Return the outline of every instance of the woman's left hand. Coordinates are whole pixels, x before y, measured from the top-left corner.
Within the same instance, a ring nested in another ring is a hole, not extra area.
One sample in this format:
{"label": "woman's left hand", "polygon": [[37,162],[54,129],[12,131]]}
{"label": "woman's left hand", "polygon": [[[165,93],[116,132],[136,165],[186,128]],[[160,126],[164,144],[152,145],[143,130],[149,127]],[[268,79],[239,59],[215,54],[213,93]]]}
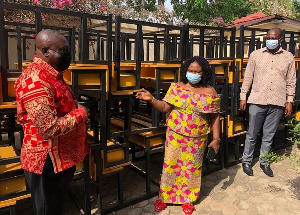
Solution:
{"label": "woman's left hand", "polygon": [[210,144],[209,143],[208,147],[212,147],[214,150],[216,155],[218,153],[220,146],[220,141],[216,140],[212,140]]}

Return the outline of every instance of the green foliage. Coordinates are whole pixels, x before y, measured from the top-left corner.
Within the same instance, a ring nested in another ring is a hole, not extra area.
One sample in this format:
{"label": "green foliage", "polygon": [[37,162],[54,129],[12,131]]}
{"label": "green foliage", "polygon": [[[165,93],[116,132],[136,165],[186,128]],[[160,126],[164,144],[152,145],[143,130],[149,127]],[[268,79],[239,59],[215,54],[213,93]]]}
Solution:
{"label": "green foliage", "polygon": [[151,11],[152,12],[156,10],[156,1],[154,0],[145,0],[145,10]]}
{"label": "green foliage", "polygon": [[188,1],[186,5],[186,16],[190,22],[200,22],[204,24],[208,24],[210,22],[212,13],[211,9],[208,4],[206,0],[196,0],[192,1]]}
{"label": "green foliage", "polygon": [[291,120],[290,119],[286,125],[288,128],[291,139],[296,145],[300,145],[300,121],[298,121],[294,119]]}
{"label": "green foliage", "polygon": [[[257,12],[261,12],[267,14],[267,15],[276,13],[282,15],[297,19],[300,19],[300,0],[171,0],[173,11],[167,11],[163,4],[165,1],[149,0],[90,0],[86,1],[78,0],[63,0],[59,1],[45,0],[3,0],[9,2],[15,2],[25,4],[30,4],[45,7],[49,7],[96,14],[107,14],[120,15],[125,18],[149,21],[179,25],[186,22],[216,26],[223,26],[230,23],[234,20]],[[5,14],[6,17],[11,17],[11,20],[33,20],[31,15],[25,11],[23,14],[16,17],[14,11]],[[64,2],[60,7],[59,2]]]}
{"label": "green foliage", "polygon": [[[291,120],[290,119],[286,125],[288,127],[289,135],[291,136],[291,140],[298,149],[300,146],[300,112],[297,112],[295,116],[296,117]],[[289,156],[289,158],[293,164],[294,168],[299,170],[300,168],[300,158],[298,158],[294,155],[293,154]]]}
{"label": "green foliage", "polygon": [[286,159],[290,160],[290,162],[292,166],[295,170],[300,170],[300,159],[294,154],[288,155],[290,156],[280,155],[272,151],[269,152],[266,152],[262,155],[260,155],[260,158],[267,160],[267,165],[269,165],[273,163],[278,163],[276,162],[282,161]]}
{"label": "green foliage", "polygon": [[260,159],[261,158],[268,161],[267,165],[270,165],[272,163],[276,163],[285,159],[287,157],[279,155],[276,153],[272,151],[269,152],[265,152],[264,154],[260,155]]}
{"label": "green foliage", "polygon": [[292,17],[296,19],[299,19],[300,21],[300,1],[298,0],[293,0],[293,4],[294,8],[293,15]]}
{"label": "green foliage", "polygon": [[173,5],[174,14],[176,17],[180,17],[180,18],[184,17],[185,11],[185,5],[182,1],[178,0],[171,0],[171,4]]}
{"label": "green foliage", "polygon": [[144,9],[148,11],[151,11],[152,12],[156,10],[156,1],[154,0],[127,0],[126,2],[128,6],[128,7],[132,8],[136,11],[139,12]]}
{"label": "green foliage", "polygon": [[212,18],[212,12],[210,7],[206,0],[199,0],[187,1],[187,2],[180,0],[171,0],[171,4],[173,5],[174,14],[180,19],[184,20],[186,19],[191,22],[196,22],[204,24],[209,24]]}
{"label": "green foliage", "polygon": [[292,165],[295,170],[300,170],[300,159],[296,157],[298,156],[295,155],[293,154],[289,156],[290,162],[291,160]]}
{"label": "green foliage", "polygon": [[223,17],[226,23],[229,23],[236,19],[240,18],[249,14],[251,14],[250,6],[248,2],[244,0],[216,0],[210,4],[213,14],[217,15],[214,17]]}
{"label": "green foliage", "polygon": [[171,4],[173,5],[174,12],[174,16],[180,19],[186,19],[191,22],[194,22],[211,25],[217,25],[221,26],[224,25],[221,21],[221,25],[218,19],[221,18],[226,22],[224,24],[228,24],[234,20],[257,12],[261,12],[268,15],[273,14],[278,14],[290,17],[297,19],[300,19],[300,0],[208,0],[171,0]]}
{"label": "green foliage", "polygon": [[274,7],[272,6],[273,0],[271,3],[271,0],[249,0],[249,2],[250,10],[255,13],[256,12],[261,12],[267,15],[269,15],[273,13],[272,10]]}
{"label": "green foliage", "polygon": [[249,3],[251,10],[253,13],[257,12],[261,12],[268,15],[273,14],[278,14],[286,16],[290,16],[292,15],[293,7],[294,7],[293,2],[295,0],[249,0]]}

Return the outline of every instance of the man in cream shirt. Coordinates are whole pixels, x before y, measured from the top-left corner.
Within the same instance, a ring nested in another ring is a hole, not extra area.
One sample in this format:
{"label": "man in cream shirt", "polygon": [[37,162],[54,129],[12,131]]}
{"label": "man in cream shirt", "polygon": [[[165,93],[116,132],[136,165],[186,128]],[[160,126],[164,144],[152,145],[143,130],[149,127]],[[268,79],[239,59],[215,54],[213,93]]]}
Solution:
{"label": "man in cream shirt", "polygon": [[[252,87],[250,95],[247,102],[249,105],[249,128],[246,135],[245,146],[243,156],[243,169],[246,174],[253,177],[252,163],[256,140],[258,133],[263,129],[262,143],[260,150],[260,155],[270,151],[274,136],[283,113],[288,117],[292,111],[292,103],[294,99],[295,92],[296,76],[295,63],[294,56],[289,52],[282,49],[281,44],[283,40],[282,34],[282,30],[278,28],[273,28],[268,31],[266,41],[266,47],[255,51],[251,53],[246,69],[240,95],[240,109],[246,110],[246,95],[250,88]],[[259,159],[261,168],[266,175],[273,177],[273,172],[270,167],[267,159],[260,157]]]}

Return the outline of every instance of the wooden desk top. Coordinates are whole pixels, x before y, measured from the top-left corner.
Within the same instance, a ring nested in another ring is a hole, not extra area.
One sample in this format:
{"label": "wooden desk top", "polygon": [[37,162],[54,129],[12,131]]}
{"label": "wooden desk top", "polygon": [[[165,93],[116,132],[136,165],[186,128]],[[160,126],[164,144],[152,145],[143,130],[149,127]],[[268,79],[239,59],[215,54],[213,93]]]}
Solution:
{"label": "wooden desk top", "polygon": [[16,109],[17,107],[16,102],[4,102],[0,103],[0,108],[1,110],[6,109]]}
{"label": "wooden desk top", "polygon": [[136,91],[137,92],[141,91],[141,89],[138,89],[134,90],[129,90],[115,91],[111,92],[112,95],[115,96],[129,95],[133,95]]}
{"label": "wooden desk top", "polygon": [[[69,68],[67,69],[108,69],[108,65],[106,64],[88,64],[74,63],[76,64],[72,63],[71,63]],[[32,63],[33,62],[22,62],[22,66],[25,67],[30,66],[28,65]],[[17,65],[17,63],[14,64]]]}
{"label": "wooden desk top", "polygon": [[230,60],[220,60],[214,59],[212,60],[208,60],[209,64],[212,65],[217,65],[225,63],[230,63],[234,61],[229,59]]}
{"label": "wooden desk top", "polygon": [[69,70],[76,69],[81,70],[96,69],[108,69],[108,65],[106,64],[71,64],[69,68],[68,68]]}
{"label": "wooden desk top", "polygon": [[[159,67],[168,68],[174,68],[172,67],[180,68],[181,66],[181,64],[167,63],[157,63],[147,62],[143,62],[142,64],[141,62],[141,67],[150,67],[155,68]],[[130,66],[135,67],[136,65],[136,63],[134,62],[124,62],[120,63],[120,66]]]}

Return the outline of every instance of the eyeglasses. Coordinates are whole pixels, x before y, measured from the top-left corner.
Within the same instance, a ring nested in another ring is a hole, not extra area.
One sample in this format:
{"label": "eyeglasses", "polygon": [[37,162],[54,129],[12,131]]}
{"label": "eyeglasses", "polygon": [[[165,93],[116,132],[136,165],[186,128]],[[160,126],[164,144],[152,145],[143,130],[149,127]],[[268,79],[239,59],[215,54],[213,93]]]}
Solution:
{"label": "eyeglasses", "polygon": [[70,51],[68,49],[64,49],[57,51],[58,50],[48,49],[58,54],[67,53]]}
{"label": "eyeglasses", "polygon": [[204,72],[202,70],[200,71],[190,70],[187,70],[187,72],[195,74],[200,74],[200,75]]}

